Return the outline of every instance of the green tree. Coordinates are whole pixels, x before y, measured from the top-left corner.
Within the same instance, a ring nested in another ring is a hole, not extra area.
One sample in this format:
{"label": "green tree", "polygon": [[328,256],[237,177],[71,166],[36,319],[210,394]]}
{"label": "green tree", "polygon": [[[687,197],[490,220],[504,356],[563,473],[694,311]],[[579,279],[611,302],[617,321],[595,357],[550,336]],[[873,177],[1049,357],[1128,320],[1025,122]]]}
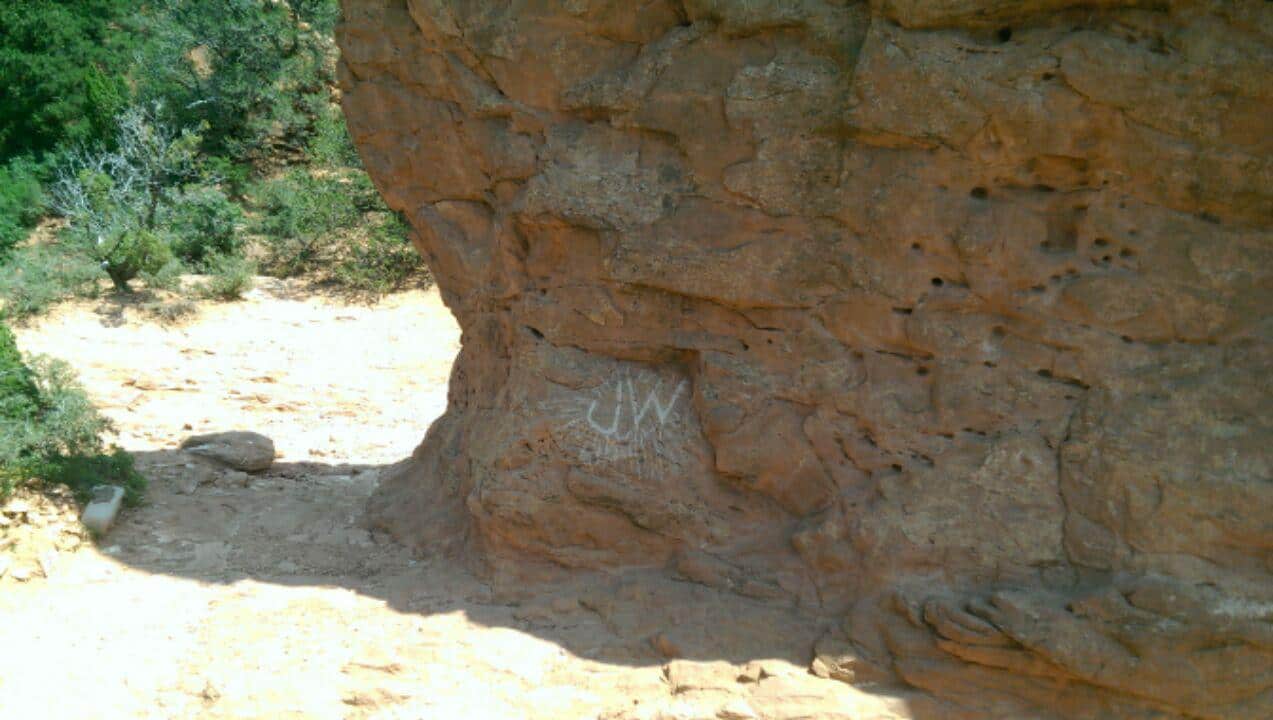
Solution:
{"label": "green tree", "polygon": [[326,95],[334,77],[334,53],[330,38],[315,30],[313,23],[334,24],[336,12],[334,0],[301,0],[291,3],[262,0],[165,0],[148,19],[149,42],[136,74],[143,100],[162,100],[178,125],[207,124],[203,149],[210,155],[225,155],[239,160],[260,159],[282,149],[302,149],[314,122],[307,112],[306,99],[316,93]]}
{"label": "green tree", "polygon": [[339,0],[291,0],[290,5],[297,18],[319,32],[326,36],[330,36],[334,33],[335,27],[341,16],[341,9]]}
{"label": "green tree", "polygon": [[188,129],[178,132],[160,119],[158,109],[132,108],[118,118],[114,149],[94,152],[80,151],[72,154],[60,169],[50,191],[52,207],[69,220],[68,235],[100,263],[118,290],[129,291],[129,281],[142,273],[156,273],[172,259],[171,244],[159,222],[163,212],[175,203],[182,185],[199,178],[197,150],[201,137]]}
{"label": "green tree", "polygon": [[0,262],[4,261],[12,249],[21,241],[43,213],[45,200],[39,178],[40,168],[34,163],[22,157],[0,167]]}
{"label": "green tree", "polygon": [[139,37],[132,31],[133,19],[143,7],[142,0],[6,0],[0,4],[0,116],[0,161],[21,154],[40,155],[65,142],[92,142],[109,133],[112,118],[128,103],[128,87],[125,79]]}

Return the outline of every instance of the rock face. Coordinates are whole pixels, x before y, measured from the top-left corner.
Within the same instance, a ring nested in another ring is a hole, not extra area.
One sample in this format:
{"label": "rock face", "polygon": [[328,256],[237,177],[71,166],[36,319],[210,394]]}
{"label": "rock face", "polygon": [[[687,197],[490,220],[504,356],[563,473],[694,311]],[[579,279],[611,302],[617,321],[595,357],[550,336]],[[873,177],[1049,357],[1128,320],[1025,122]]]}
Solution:
{"label": "rock face", "polygon": [[342,79],[351,133],[388,203],[406,214],[464,334],[446,414],[371,502],[375,522],[423,551],[470,553],[496,578],[535,579],[572,569],[659,568],[696,582],[843,621],[835,655],[819,656],[814,669],[847,682],[903,682],[939,696],[944,717],[1268,717],[1273,709],[1273,320],[1273,5],[1264,2],[1148,0],[645,0],[641,1],[345,0]]}

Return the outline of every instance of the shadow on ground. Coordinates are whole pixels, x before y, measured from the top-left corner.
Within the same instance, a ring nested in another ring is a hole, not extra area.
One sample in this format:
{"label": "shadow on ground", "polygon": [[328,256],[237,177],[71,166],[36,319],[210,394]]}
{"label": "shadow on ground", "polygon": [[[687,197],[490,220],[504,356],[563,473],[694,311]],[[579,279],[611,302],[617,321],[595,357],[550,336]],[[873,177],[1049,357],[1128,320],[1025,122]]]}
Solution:
{"label": "shadow on ground", "polygon": [[[366,529],[363,506],[387,466],[280,463],[258,476],[207,470],[179,451],[138,452],[138,466],[152,481],[146,505],[128,512],[99,546],[108,555],[134,569],[222,586],[342,589],[387,606],[391,620],[342,611],[336,632],[402,633],[387,663],[400,668],[416,662],[436,662],[440,652],[448,667],[462,666],[477,674],[494,672],[495,681],[510,673],[528,686],[550,682],[535,671],[536,656],[569,654],[593,669],[575,679],[557,680],[580,692],[601,682],[622,701],[658,691],[677,700],[710,691],[715,703],[730,694],[769,709],[759,717],[850,717],[836,714],[808,714],[814,709],[872,710],[868,717],[907,716],[914,697],[897,688],[875,687],[868,694],[840,682],[813,677],[808,671],[817,639],[835,627],[833,619],[804,616],[793,608],[753,601],[653,572],[579,576],[565,583],[495,592],[462,558],[416,557],[388,537]],[[275,619],[280,638],[295,632],[294,623],[329,612],[325,601],[288,610]],[[458,622],[479,628],[489,639],[476,641],[459,628],[452,636],[408,629]],[[698,662],[688,676],[677,679],[668,664],[674,657]],[[504,633],[489,647],[491,632]]]}
{"label": "shadow on ground", "polygon": [[672,656],[743,663],[757,658],[782,659],[801,666],[809,664],[816,639],[832,624],[800,614],[791,608],[748,600],[693,583],[670,580],[650,571],[608,575],[589,574],[552,586],[492,589],[463,557],[416,557],[385,534],[367,529],[363,506],[386,467],[305,462],[278,463],[258,476],[210,471],[179,451],[137,452],[138,466],[152,481],[146,505],[129,512],[101,545],[116,559],[148,572],[174,574],[206,582],[231,583],[247,579],[286,585],[338,585],[381,600],[404,613],[461,610],[482,624],[510,626],[545,637],[578,654],[596,653],[600,645],[619,644],[604,660],[657,665]]}

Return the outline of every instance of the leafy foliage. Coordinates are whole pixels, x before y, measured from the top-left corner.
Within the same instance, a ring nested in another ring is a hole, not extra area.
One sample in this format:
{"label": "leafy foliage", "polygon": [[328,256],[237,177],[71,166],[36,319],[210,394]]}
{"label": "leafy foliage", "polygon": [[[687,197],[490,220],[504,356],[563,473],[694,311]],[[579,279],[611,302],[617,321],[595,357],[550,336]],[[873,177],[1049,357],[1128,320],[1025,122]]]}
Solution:
{"label": "leafy foliage", "polygon": [[252,288],[256,267],[254,263],[238,255],[217,255],[211,257],[207,265],[209,276],[200,289],[200,294],[207,298],[225,301],[238,300]]}
{"label": "leafy foliage", "polygon": [[174,257],[157,269],[149,270],[144,270],[137,275],[149,289],[172,291],[180,291],[182,287],[182,275],[186,268],[180,260]]}
{"label": "leafy foliage", "polygon": [[110,423],[98,414],[77,384],[69,366],[57,361],[38,358],[30,365],[24,364],[12,334],[6,326],[0,323],[0,497],[7,495],[17,484],[40,481],[65,483],[85,498],[95,484],[120,483],[126,488],[126,501],[139,502],[146,483],[133,469],[131,457],[117,448],[110,454],[104,454],[100,435],[110,429]]}
{"label": "leafy foliage", "polygon": [[318,177],[303,169],[294,169],[280,177],[261,182],[248,193],[259,214],[253,229],[262,236],[265,253],[263,266],[268,273],[284,277],[290,277],[320,268],[322,263],[329,260],[337,240],[336,234],[358,224],[362,218],[362,212],[377,201],[355,182],[335,175]]}
{"label": "leafy foliage", "polygon": [[198,174],[196,150],[200,141],[199,135],[188,130],[177,132],[158,119],[156,110],[132,108],[119,117],[114,151],[75,152],[57,172],[57,179],[51,188],[52,206],[69,219],[68,235],[99,262],[118,290],[128,290],[130,281],[142,272],[155,273],[172,259],[172,251],[158,224],[162,212],[175,204],[173,188],[183,181],[195,179]]}
{"label": "leafy foliage", "polygon": [[170,235],[172,251],[180,260],[195,269],[204,269],[212,256],[238,255],[242,252],[243,241],[238,231],[243,219],[242,209],[234,203],[217,187],[205,185],[194,185],[171,197],[171,203],[160,223]]}
{"label": "leafy foliage", "polygon": [[12,433],[23,439],[23,452],[37,458],[47,459],[62,456],[90,454],[100,449],[100,435],[111,428],[110,423],[96,412],[83,390],[79,388],[74,374],[68,365],[60,361],[37,357],[31,361],[30,368],[32,383],[36,389],[34,400],[34,413],[27,418],[29,422],[24,432]]}
{"label": "leafy foliage", "polygon": [[22,240],[44,212],[45,200],[36,164],[28,160],[19,159],[0,167],[0,262]]}
{"label": "leafy foliage", "polygon": [[319,174],[297,169],[276,178],[259,183],[248,193],[258,212],[252,229],[259,235],[265,256],[263,267],[269,274],[286,277],[327,271],[327,279],[338,287],[363,297],[375,297],[401,288],[414,276],[420,275],[424,263],[409,241],[409,228],[400,216],[388,210],[365,173],[359,170],[331,171]]}
{"label": "leafy foliage", "polygon": [[362,168],[361,161],[348,130],[345,120],[338,107],[325,102],[314,109],[315,121],[314,132],[309,144],[308,153],[310,160],[314,163],[335,168]]}
{"label": "leafy foliage", "polygon": [[23,362],[11,331],[0,323],[0,418],[7,420],[24,417],[33,412],[38,400],[38,390],[32,373]]}
{"label": "leafy foliage", "polygon": [[331,36],[340,17],[340,4],[338,0],[291,0],[290,4],[297,18],[325,36]]}
{"label": "leafy foliage", "polygon": [[129,281],[143,273],[157,277],[172,260],[171,250],[158,233],[153,230],[142,228],[126,231],[114,238],[110,244],[103,243],[96,246],[102,250],[98,255],[107,274],[114,284],[117,290],[129,291]]}
{"label": "leafy foliage", "polygon": [[308,96],[327,93],[333,79],[332,44],[328,38],[308,27],[305,19],[332,24],[338,11],[334,0],[286,3],[261,0],[166,0],[149,24],[154,39],[145,49],[146,58],[138,67],[138,80],[143,101],[164,100],[178,124],[207,123],[204,151],[238,160],[264,157],[280,144],[301,147],[311,125],[305,106]]}
{"label": "leafy foliage", "polygon": [[8,0],[0,5],[0,98],[0,160],[22,154],[42,154],[64,144],[90,143],[110,135],[112,120],[128,102],[127,73],[139,35],[133,31],[133,19],[143,6],[141,0]]}
{"label": "leafy foliage", "polygon": [[119,485],[125,490],[123,501],[126,506],[137,506],[142,502],[147,484],[146,479],[136,470],[134,457],[120,447],[112,447],[109,452],[100,452],[89,455],[54,456],[45,460],[36,468],[37,476],[41,481],[65,485],[70,488],[80,502],[88,502],[91,498],[93,488],[100,485]]}
{"label": "leafy foliage", "polygon": [[[210,276],[194,290],[222,299],[237,298],[249,288],[254,267],[243,258],[260,256],[262,271],[279,276],[314,275],[358,295],[375,296],[402,287],[422,266],[407,239],[407,226],[384,206],[364,171],[334,97],[335,49],[331,36],[341,12],[336,0],[15,0],[0,9],[0,93],[7,99],[0,111],[0,163],[19,150],[34,158],[0,164],[0,263],[10,263],[0,274],[0,301],[10,318],[30,315],[67,296],[95,293],[104,275],[122,292],[138,277],[150,288],[182,292],[181,272],[197,271]],[[31,227],[49,210],[69,220],[59,242],[38,249],[21,246]],[[33,135],[36,120],[53,124]],[[246,240],[260,247],[249,254]]]}
{"label": "leafy foliage", "polygon": [[99,284],[104,275],[99,263],[79,248],[70,246],[66,243],[18,247],[0,273],[0,302],[4,303],[0,316],[16,319],[25,318],[39,313],[54,304],[70,297],[91,297],[98,294]]}
{"label": "leafy foliage", "polygon": [[404,287],[412,277],[420,273],[424,261],[409,241],[409,229],[404,221],[395,214],[390,214],[388,218],[375,225],[365,240],[353,243],[345,256],[339,259],[333,270],[333,278],[337,284],[355,294],[367,297],[377,297]]}

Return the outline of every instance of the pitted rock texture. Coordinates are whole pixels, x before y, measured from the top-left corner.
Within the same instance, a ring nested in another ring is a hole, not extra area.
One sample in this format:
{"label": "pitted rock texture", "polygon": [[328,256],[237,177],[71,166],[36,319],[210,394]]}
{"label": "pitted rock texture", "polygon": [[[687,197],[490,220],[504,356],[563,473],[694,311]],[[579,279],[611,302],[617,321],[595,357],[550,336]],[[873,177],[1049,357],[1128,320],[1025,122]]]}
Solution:
{"label": "pitted rock texture", "polygon": [[906,683],[941,697],[942,717],[1268,717],[1273,709],[1273,321],[1273,4],[1258,1],[1002,0],[578,0],[345,0],[343,101],[355,142],[389,204],[405,213],[464,333],[446,414],[371,502],[373,520],[422,551],[470,553],[496,578],[528,580],[574,569],[662,568],[685,579],[844,622],[819,648],[814,671],[849,682]]}

